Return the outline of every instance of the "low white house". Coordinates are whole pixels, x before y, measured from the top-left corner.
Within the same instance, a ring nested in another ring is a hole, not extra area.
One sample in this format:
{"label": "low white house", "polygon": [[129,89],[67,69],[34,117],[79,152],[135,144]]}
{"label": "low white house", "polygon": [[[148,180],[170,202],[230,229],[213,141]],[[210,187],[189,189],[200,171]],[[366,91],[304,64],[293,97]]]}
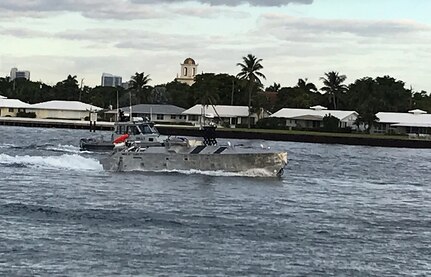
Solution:
{"label": "low white house", "polygon": [[77,101],[64,101],[55,100],[31,105],[27,112],[33,112],[36,114],[36,118],[49,119],[58,119],[83,120],[87,117],[89,117],[90,112],[97,112],[103,109],[102,108],[81,102]]}
{"label": "low white house", "polygon": [[371,128],[371,132],[376,133],[385,133],[408,134],[431,134],[431,114],[429,114],[425,111],[417,109],[416,110],[412,110],[406,113],[386,112],[380,112],[376,114],[377,120],[376,124]]}
{"label": "low white house", "polygon": [[31,108],[31,105],[27,103],[21,101],[17,99],[10,99],[3,97],[5,98],[0,98],[0,116],[3,117],[16,117],[17,113],[20,112],[27,112],[28,109]]}
{"label": "low white house", "polygon": [[[219,105],[209,105],[205,106],[198,104],[184,111],[182,114],[187,116],[187,121],[192,123],[196,125],[203,123],[203,117],[213,116],[216,119],[220,118],[224,123],[229,125],[246,124],[248,123],[249,110],[247,106],[241,106]],[[251,125],[255,124],[259,118],[257,113],[251,113]]]}
{"label": "low white house", "polygon": [[274,113],[269,117],[276,118],[284,118],[286,121],[286,127],[295,128],[305,128],[310,129],[323,127],[323,117],[330,115],[335,117],[340,120],[340,128],[350,127],[354,127],[355,122],[358,116],[358,113],[354,111],[334,110],[329,110],[325,107],[321,106],[313,106],[308,109],[284,108]]}
{"label": "low white house", "polygon": [[[177,106],[165,104],[140,104],[132,106],[132,113],[133,117],[139,117],[146,118],[157,123],[170,123],[175,124],[182,123],[186,122],[186,116],[181,113],[186,109]],[[114,115],[113,117],[111,116],[111,120],[115,120],[115,116],[118,110],[114,109],[113,110],[105,112],[105,114],[110,115]],[[119,109],[128,116],[130,112],[130,107],[123,107]]]}

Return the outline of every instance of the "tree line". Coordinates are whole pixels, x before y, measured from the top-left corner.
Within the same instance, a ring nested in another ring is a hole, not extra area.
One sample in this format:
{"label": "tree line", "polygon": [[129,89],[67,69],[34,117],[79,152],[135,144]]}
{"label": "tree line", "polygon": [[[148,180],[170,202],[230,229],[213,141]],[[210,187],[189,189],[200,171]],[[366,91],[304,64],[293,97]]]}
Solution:
{"label": "tree line", "polygon": [[80,86],[76,76],[70,75],[65,79],[52,86],[39,82],[35,82],[24,79],[18,79],[11,81],[8,77],[0,78],[0,94],[9,98],[17,99],[29,103],[37,103],[52,100],[67,100],[80,101],[108,109],[117,107],[117,98],[120,106],[128,106],[132,101],[132,104],[150,103],[155,104],[170,104],[185,108],[198,104],[211,105],[242,105],[249,106],[251,111],[257,111],[262,108],[274,112],[282,108],[308,108],[316,105],[320,105],[333,109],[358,111],[360,122],[370,125],[376,120],[375,115],[379,111],[392,112],[406,112],[411,109],[421,109],[431,113],[431,96],[425,91],[415,91],[411,88],[406,88],[406,84],[402,81],[389,76],[360,78],[349,84],[345,84],[346,76],[335,71],[325,72],[320,79],[323,85],[319,88],[306,78],[298,79],[297,84],[287,87],[282,87],[278,82],[264,88],[261,80],[266,78],[263,72],[262,60],[251,54],[243,57],[241,62],[237,64],[239,72],[236,76],[227,74],[205,73],[196,76],[195,83],[191,86],[176,81],[152,86],[150,75],[143,72],[138,72],[131,76],[128,90],[121,87]]}

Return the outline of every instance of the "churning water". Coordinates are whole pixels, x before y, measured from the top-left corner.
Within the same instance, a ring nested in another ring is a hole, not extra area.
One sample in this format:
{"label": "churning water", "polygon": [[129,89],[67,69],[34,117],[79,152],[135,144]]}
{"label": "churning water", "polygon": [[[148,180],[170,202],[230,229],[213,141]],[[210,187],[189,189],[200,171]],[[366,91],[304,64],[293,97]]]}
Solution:
{"label": "churning water", "polygon": [[[0,272],[1,276],[57,275],[114,276],[123,275],[181,275],[327,276],[332,275],[356,276],[431,275],[431,154],[429,150],[402,149],[277,142],[263,142],[274,149],[286,149],[289,154],[289,163],[282,178],[257,178],[229,176],[219,172],[162,172],[116,173],[105,172],[98,161],[100,154],[78,152],[78,138],[90,135],[87,131],[71,130],[0,127]],[[239,143],[261,145],[261,141],[235,141]]]}

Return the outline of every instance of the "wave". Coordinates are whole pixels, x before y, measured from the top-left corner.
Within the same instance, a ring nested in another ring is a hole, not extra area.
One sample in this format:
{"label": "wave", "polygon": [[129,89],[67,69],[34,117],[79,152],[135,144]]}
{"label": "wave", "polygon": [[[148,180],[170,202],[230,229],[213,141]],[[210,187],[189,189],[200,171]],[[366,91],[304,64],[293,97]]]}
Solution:
{"label": "wave", "polygon": [[0,154],[0,165],[8,167],[22,167],[39,168],[58,169],[81,170],[94,170],[101,171],[102,167],[97,159],[83,157],[79,155],[75,154],[65,154],[58,156],[31,156],[27,155],[23,156],[12,156],[5,154]]}
{"label": "wave", "polygon": [[71,221],[83,224],[95,225],[102,224],[117,225],[123,227],[134,227],[146,225],[159,225],[168,226],[166,225],[178,226],[182,225],[176,214],[166,214],[154,213],[123,207],[106,209],[100,208],[91,208],[69,209],[49,206],[19,203],[8,203],[0,205],[0,215],[24,216],[30,218],[30,220],[40,220]]}
{"label": "wave", "polygon": [[6,144],[6,146],[8,146],[13,149],[26,150],[32,150],[36,149],[37,150],[42,149],[46,149],[46,148],[54,145],[48,143],[46,144],[38,144],[20,145]]}

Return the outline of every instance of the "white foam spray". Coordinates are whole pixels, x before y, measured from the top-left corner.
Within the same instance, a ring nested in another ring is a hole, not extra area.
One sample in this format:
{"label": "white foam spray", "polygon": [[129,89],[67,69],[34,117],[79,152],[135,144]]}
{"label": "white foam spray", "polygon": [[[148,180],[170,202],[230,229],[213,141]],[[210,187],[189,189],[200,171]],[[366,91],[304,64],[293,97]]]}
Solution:
{"label": "white foam spray", "polygon": [[0,144],[0,149],[3,148],[8,148],[15,147],[15,145],[14,144],[10,144],[6,143],[4,144]]}
{"label": "white foam spray", "polygon": [[89,158],[84,157],[76,154],[65,154],[58,156],[31,156],[27,155],[23,156],[12,156],[5,154],[0,154],[0,164],[18,164],[36,168],[62,169],[75,170],[82,171],[80,170],[93,171],[99,171],[103,170],[102,166],[97,159]]}
{"label": "white foam spray", "polygon": [[60,144],[56,146],[49,146],[45,149],[49,150],[61,152],[70,153],[83,153],[79,150],[81,149],[77,146],[69,145],[62,145]]}
{"label": "white foam spray", "polygon": [[222,177],[274,177],[274,174],[271,173],[264,169],[252,169],[245,171],[241,172],[237,172],[215,171],[206,171],[190,169],[191,170],[156,170],[152,171],[142,170],[144,172],[149,172],[174,173],[178,173],[188,175],[194,175],[194,174],[211,176]]}

